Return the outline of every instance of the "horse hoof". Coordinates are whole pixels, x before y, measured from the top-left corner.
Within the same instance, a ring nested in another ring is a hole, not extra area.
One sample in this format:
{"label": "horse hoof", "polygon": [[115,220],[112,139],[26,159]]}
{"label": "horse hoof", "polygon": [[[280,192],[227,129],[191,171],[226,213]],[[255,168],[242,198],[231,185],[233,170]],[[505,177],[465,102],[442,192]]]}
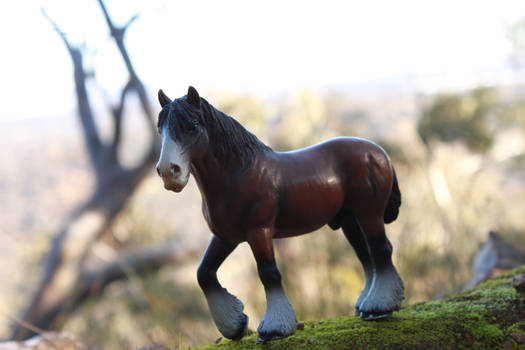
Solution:
{"label": "horse hoof", "polygon": [[278,332],[272,332],[268,333],[258,333],[258,342],[265,343],[269,341],[277,340],[285,338],[293,334],[294,333],[288,334],[282,334]]}
{"label": "horse hoof", "polygon": [[392,315],[392,311],[380,312],[365,312],[361,311],[359,315],[360,315],[361,320],[368,321],[378,320],[386,318]]}
{"label": "horse hoof", "polygon": [[240,331],[233,335],[230,339],[233,340],[239,340],[243,338],[247,333],[248,329],[249,317],[245,314],[243,314],[244,318],[243,323],[242,321],[242,326],[240,327]]}
{"label": "horse hoof", "polygon": [[359,307],[355,307],[355,316],[360,316],[361,313]]}

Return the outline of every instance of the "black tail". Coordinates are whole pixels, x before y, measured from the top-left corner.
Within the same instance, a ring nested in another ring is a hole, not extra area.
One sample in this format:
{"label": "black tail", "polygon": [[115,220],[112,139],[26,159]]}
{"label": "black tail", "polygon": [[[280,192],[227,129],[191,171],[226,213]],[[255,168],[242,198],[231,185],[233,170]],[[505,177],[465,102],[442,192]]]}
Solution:
{"label": "black tail", "polygon": [[384,222],[387,224],[395,221],[398,216],[399,212],[399,208],[401,205],[401,193],[399,188],[398,183],[397,177],[394,169],[392,167],[393,173],[393,181],[392,188],[387,207],[386,207],[384,215]]}

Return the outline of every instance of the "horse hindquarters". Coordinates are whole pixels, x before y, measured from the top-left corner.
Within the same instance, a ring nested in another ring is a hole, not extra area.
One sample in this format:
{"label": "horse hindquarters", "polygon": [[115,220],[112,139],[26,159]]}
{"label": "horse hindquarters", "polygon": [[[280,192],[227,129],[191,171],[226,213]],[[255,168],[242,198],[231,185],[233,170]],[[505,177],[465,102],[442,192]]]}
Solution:
{"label": "horse hindquarters", "polygon": [[399,212],[399,208],[401,205],[401,195],[395,170],[392,166],[393,180],[392,187],[390,195],[387,206],[385,210],[384,217],[384,222],[387,224],[392,222],[396,220],[398,216]]}
{"label": "horse hindquarters", "polygon": [[352,189],[347,202],[347,206],[339,215],[339,221],[347,238],[356,252],[364,268],[366,279],[364,289],[356,303],[356,311],[364,321],[386,317],[399,308],[404,297],[404,288],[403,283],[392,263],[392,246],[385,234],[385,222],[392,222],[398,215],[401,197],[395,173],[391,167],[388,158],[384,153],[381,155],[368,153],[366,157],[366,182],[370,185]]}

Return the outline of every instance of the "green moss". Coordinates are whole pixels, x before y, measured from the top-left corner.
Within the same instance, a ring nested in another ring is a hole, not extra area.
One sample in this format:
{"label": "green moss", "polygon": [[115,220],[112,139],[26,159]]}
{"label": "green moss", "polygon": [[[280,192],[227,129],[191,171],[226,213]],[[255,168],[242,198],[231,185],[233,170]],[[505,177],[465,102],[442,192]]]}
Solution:
{"label": "green moss", "polygon": [[473,334],[476,340],[482,341],[485,344],[491,345],[495,345],[499,344],[504,337],[503,331],[495,324],[490,324],[486,322],[480,321],[477,328],[473,330]]}
{"label": "green moss", "polygon": [[525,328],[525,305],[524,296],[518,293],[511,285],[512,276],[525,272],[525,265],[511,272],[484,283],[475,289],[459,295],[441,300],[406,306],[388,319],[374,322],[365,322],[356,317],[341,317],[319,322],[313,321],[305,322],[304,330],[299,330],[293,335],[287,338],[262,344],[257,342],[257,334],[246,337],[240,341],[228,341],[202,348],[202,350],[233,350],[256,349],[274,350],[307,349],[315,350],[328,349],[336,350],[351,349],[472,349],[501,349],[504,341],[509,340],[510,333],[522,333]]}

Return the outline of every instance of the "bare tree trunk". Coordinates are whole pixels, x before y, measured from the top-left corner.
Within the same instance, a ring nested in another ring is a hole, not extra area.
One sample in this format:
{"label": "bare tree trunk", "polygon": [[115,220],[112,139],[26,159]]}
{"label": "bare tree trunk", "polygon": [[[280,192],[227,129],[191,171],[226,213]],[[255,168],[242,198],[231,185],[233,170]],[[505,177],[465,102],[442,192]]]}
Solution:
{"label": "bare tree trunk", "polygon": [[[111,225],[116,216],[123,208],[137,186],[151,170],[159,152],[152,110],[144,86],[136,74],[124,44],[124,35],[128,27],[138,16],[134,16],[124,27],[115,27],[103,2],[99,0],[99,4],[103,12],[112,37],[115,41],[129,74],[129,79],[122,91],[118,105],[112,109],[114,125],[113,138],[107,145],[101,142],[93,115],[86,86],[87,75],[84,70],[81,51],[71,45],[55,23],[48,16],[49,20],[61,37],[71,57],[73,64],[79,116],[90,161],[96,175],[96,186],[91,197],[74,213],[53,241],[51,249],[45,259],[43,278],[23,318],[27,322],[41,329],[50,329],[60,314],[79,305],[92,288],[91,283],[98,283],[99,288],[115,280],[126,276],[123,270],[111,265],[95,274],[83,272],[83,264],[90,247]],[[118,149],[121,139],[123,110],[125,99],[130,92],[134,92],[138,95],[144,116],[151,130],[151,142],[148,150],[138,166],[132,169],[125,169],[118,160]],[[132,261],[130,268],[141,270],[145,266],[156,268],[173,260],[174,251],[169,252],[163,251],[157,257],[145,255]],[[32,336],[35,332],[16,324],[12,338],[18,340],[26,339]]]}

